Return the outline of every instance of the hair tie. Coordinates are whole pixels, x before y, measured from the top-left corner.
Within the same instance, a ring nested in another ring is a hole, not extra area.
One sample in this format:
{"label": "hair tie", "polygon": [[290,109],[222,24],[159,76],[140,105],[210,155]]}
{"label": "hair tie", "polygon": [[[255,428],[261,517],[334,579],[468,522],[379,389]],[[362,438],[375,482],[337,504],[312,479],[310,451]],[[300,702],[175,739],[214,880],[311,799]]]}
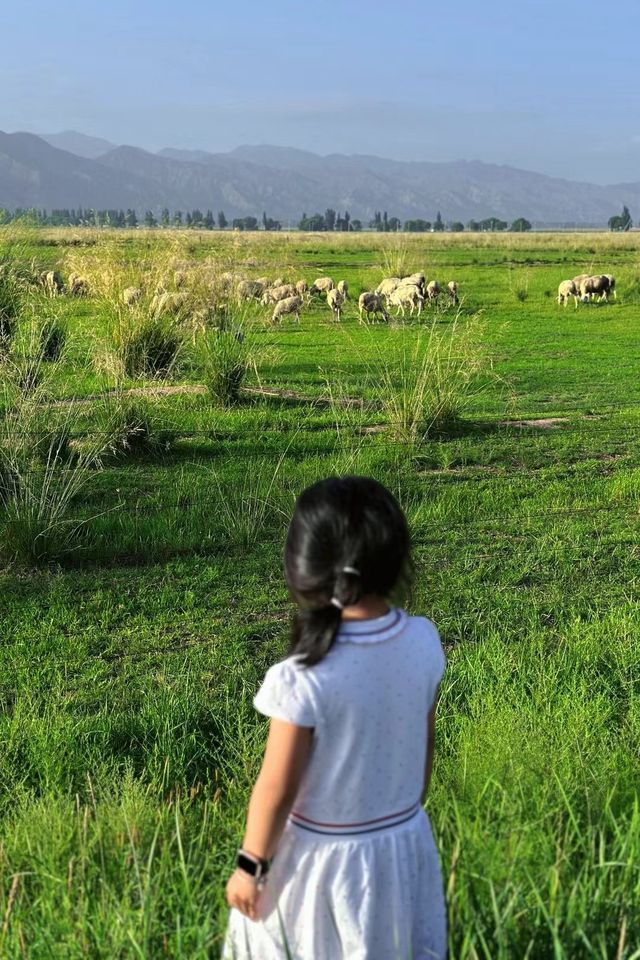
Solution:
{"label": "hair tie", "polygon": [[337,609],[342,610],[344,609],[344,605],[334,596],[332,596],[330,600],[330,604],[337,608]]}
{"label": "hair tie", "polygon": [[341,572],[351,574],[357,576],[361,576],[360,571],[352,566],[344,566]]}

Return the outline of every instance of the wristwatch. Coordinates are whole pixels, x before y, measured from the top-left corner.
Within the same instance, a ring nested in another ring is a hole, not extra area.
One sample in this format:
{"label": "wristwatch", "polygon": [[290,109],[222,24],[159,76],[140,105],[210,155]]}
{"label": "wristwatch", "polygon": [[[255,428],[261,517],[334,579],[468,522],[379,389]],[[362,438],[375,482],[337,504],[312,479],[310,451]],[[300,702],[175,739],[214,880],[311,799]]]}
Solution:
{"label": "wristwatch", "polygon": [[265,878],[268,873],[270,865],[269,860],[261,859],[241,849],[238,852],[236,864],[237,868],[251,876],[257,881]]}

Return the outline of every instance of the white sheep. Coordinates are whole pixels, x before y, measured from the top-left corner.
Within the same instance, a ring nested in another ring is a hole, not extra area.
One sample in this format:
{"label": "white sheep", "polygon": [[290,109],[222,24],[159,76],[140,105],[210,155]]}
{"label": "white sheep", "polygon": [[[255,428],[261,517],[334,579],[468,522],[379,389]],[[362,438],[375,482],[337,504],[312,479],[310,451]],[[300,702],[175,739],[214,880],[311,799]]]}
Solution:
{"label": "white sheep", "polygon": [[306,280],[300,278],[295,284],[296,293],[303,299],[308,294],[309,290],[309,286]]}
{"label": "white sheep", "polygon": [[451,304],[455,305],[459,305],[459,293],[458,282],[452,280],[447,283],[447,290],[449,298]]}
{"label": "white sheep", "polygon": [[390,320],[386,309],[384,299],[380,293],[372,291],[366,291],[360,294],[358,301],[358,305],[360,322],[364,322],[364,314],[367,314],[367,318],[381,313],[386,321]]}
{"label": "white sheep", "polygon": [[332,312],[333,318],[336,321],[340,321],[341,309],[345,299],[344,295],[338,288],[328,291],[327,296],[327,303]]}
{"label": "white sheep", "polygon": [[562,302],[566,308],[566,306],[570,297],[574,298],[575,307],[577,308],[579,292],[574,281],[572,280],[566,280],[559,283],[557,301],[560,305]]}
{"label": "white sheep", "polygon": [[426,278],[424,273],[420,271],[403,278],[402,279],[402,284],[416,285],[420,290],[421,294],[424,296],[425,292]]}
{"label": "white sheep", "polygon": [[88,296],[89,290],[89,284],[87,279],[77,274],[74,273],[69,276],[68,283],[68,291],[71,296],[78,297]]}
{"label": "white sheep", "polygon": [[122,293],[122,301],[128,306],[132,306],[140,300],[142,296],[142,290],[138,287],[131,286],[124,289]]}
{"label": "white sheep", "polygon": [[608,293],[610,285],[608,277],[604,275],[594,275],[582,280],[580,287],[580,296],[583,302],[587,302],[591,299],[597,297],[601,300],[608,300]]}
{"label": "white sheep", "polygon": [[311,294],[318,293],[327,293],[329,290],[334,289],[335,285],[334,281],[330,277],[326,276],[324,277],[316,278],[310,289]]}
{"label": "white sheep", "polygon": [[296,287],[292,284],[279,284],[281,285],[271,287],[264,291],[261,303],[266,304],[270,303],[276,303],[280,301],[297,295]]}
{"label": "white sheep", "polygon": [[383,279],[377,287],[375,292],[387,298],[402,282],[400,278],[394,277]]}
{"label": "white sheep", "polygon": [[188,304],[189,298],[187,293],[183,292],[174,293],[170,292],[165,292],[160,294],[156,294],[153,298],[150,305],[150,314],[156,319],[162,316],[175,316],[183,312]]}
{"label": "white sheep", "polygon": [[391,293],[387,300],[389,307],[394,306],[398,308],[396,315],[397,316],[401,313],[404,318],[405,314],[405,307],[410,307],[410,315],[413,315],[416,308],[419,316],[424,303],[424,299],[418,286],[406,284],[402,284]]}
{"label": "white sheep", "polygon": [[617,299],[616,280],[614,275],[604,275],[609,281],[609,293],[613,293],[614,299]]}
{"label": "white sheep", "polygon": [[426,290],[426,294],[429,302],[437,302],[438,298],[440,294],[441,290],[440,286],[437,280],[433,280],[428,283]]}
{"label": "white sheep", "polygon": [[249,301],[256,300],[260,300],[265,291],[265,287],[259,280],[242,280],[238,283],[237,290],[237,295],[239,300]]}
{"label": "white sheep", "polygon": [[302,304],[302,300],[300,296],[294,295],[278,301],[275,306],[272,319],[273,324],[283,316],[294,313],[298,323],[300,323],[300,311]]}
{"label": "white sheep", "polygon": [[46,271],[41,274],[41,281],[47,295],[52,297],[64,291],[64,283],[58,271],[52,270],[54,271]]}
{"label": "white sheep", "polygon": [[337,285],[337,289],[342,295],[344,300],[349,300],[348,284],[346,280],[340,280]]}

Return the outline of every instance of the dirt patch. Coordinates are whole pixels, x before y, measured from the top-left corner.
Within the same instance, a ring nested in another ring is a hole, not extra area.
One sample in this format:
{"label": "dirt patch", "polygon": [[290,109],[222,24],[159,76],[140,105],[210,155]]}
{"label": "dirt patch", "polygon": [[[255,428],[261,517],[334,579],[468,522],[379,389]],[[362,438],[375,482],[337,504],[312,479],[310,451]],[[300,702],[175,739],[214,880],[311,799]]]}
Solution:
{"label": "dirt patch", "polygon": [[503,425],[523,428],[552,429],[557,429],[561,424],[569,422],[570,417],[549,417],[549,418],[514,420],[501,421]]}

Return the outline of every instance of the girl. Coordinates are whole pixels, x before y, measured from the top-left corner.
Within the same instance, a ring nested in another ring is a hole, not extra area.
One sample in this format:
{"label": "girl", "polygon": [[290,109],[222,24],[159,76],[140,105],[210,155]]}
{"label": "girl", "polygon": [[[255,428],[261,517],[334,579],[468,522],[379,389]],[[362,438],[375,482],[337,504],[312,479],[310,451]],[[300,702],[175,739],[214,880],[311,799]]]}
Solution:
{"label": "girl", "polygon": [[271,720],[264,761],[251,796],[244,841],[226,891],[231,908],[223,954],[224,960],[438,960],[446,956],[446,919],[440,866],[428,816],[423,808],[431,774],[437,692],[446,662],[434,624],[387,604],[387,599],[408,576],[410,540],[406,521],[394,497],[376,481],[362,476],[325,479],[304,491],[297,502],[286,540],[285,569],[288,586],[299,606],[289,656],[269,669],[253,705]]}

